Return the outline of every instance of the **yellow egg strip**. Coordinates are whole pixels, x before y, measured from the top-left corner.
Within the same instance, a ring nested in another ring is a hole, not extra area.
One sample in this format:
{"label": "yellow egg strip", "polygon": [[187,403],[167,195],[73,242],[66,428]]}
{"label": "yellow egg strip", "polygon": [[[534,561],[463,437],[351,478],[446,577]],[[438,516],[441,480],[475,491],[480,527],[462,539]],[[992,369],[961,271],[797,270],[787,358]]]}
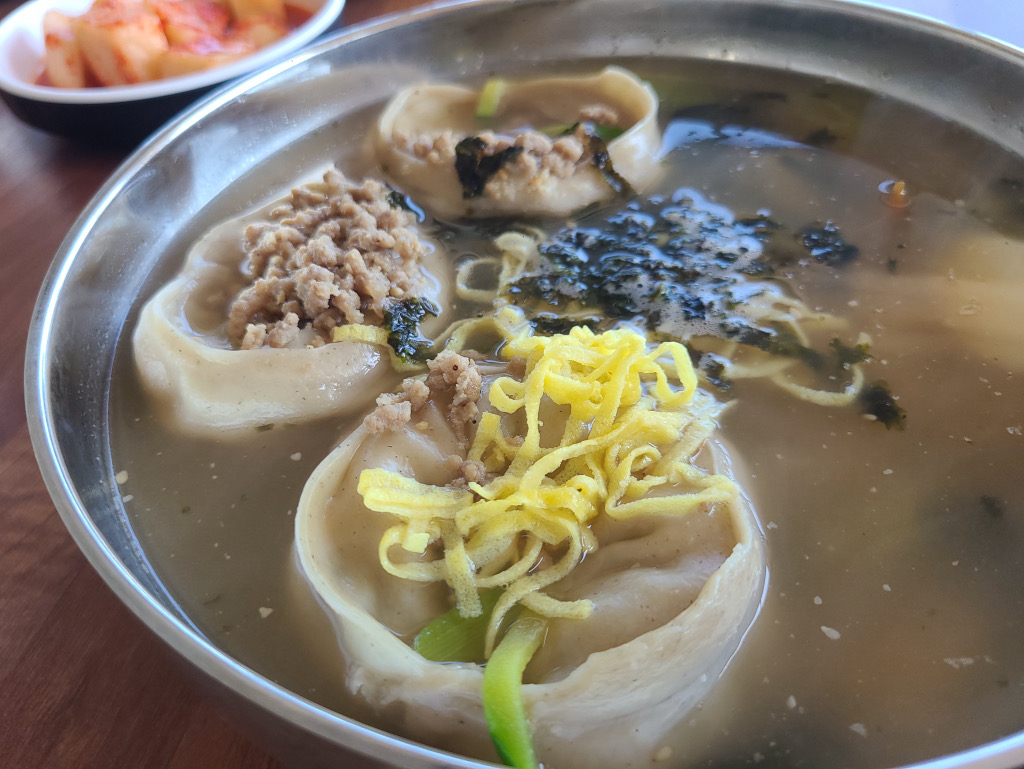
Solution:
{"label": "yellow egg strip", "polygon": [[330,340],[335,343],[350,341],[365,343],[386,348],[388,352],[393,370],[400,372],[411,372],[423,369],[422,364],[415,361],[404,361],[396,355],[388,340],[389,332],[384,327],[358,324],[347,324],[334,327]]}
{"label": "yellow egg strip", "polygon": [[[446,581],[452,588],[460,614],[476,617],[481,610],[477,591],[483,588],[505,588],[489,619],[486,641],[488,655],[494,647],[504,619],[518,603],[545,617],[585,618],[593,608],[589,600],[558,600],[542,591],[568,575],[598,543],[589,525],[601,513],[621,519],[642,515],[685,515],[729,498],[736,490],[727,477],[707,473],[692,464],[693,455],[711,432],[719,407],[708,394],[696,395],[697,378],[683,345],[669,342],[651,348],[642,335],[622,329],[597,334],[579,326],[566,335],[532,337],[514,310],[495,323],[507,339],[502,355],[527,361],[522,382],[510,376],[499,377],[489,390],[491,409],[481,415],[467,458],[483,462],[495,478],[486,484],[470,483],[468,489],[431,486],[383,469],[363,470],[357,486],[367,508],[397,516],[398,522],[386,531],[378,549],[382,565],[390,574],[418,581]],[[526,425],[522,439],[506,434],[506,420]],[[408,554],[396,560],[390,554],[397,548]]]}

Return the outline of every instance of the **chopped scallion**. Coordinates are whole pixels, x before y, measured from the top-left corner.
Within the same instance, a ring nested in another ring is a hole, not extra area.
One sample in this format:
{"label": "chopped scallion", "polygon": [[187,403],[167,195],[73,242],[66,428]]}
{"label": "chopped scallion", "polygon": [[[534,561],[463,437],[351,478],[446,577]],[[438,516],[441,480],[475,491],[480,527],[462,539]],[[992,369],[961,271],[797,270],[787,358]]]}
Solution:
{"label": "chopped scallion", "polygon": [[556,138],[564,135],[574,129],[577,124],[552,124],[539,128],[540,132],[551,138]]}
{"label": "chopped scallion", "polygon": [[424,658],[439,662],[470,662],[483,663],[485,659],[484,650],[487,627],[494,606],[503,591],[497,590],[485,590],[480,593],[480,599],[483,611],[478,617],[462,617],[455,608],[438,617],[425,626],[414,639],[413,648]]}
{"label": "chopped scallion", "polygon": [[507,81],[501,78],[489,78],[484,85],[480,92],[477,103],[476,114],[476,118],[487,119],[497,116],[499,105],[507,87]]}
{"label": "chopped scallion", "polygon": [[623,129],[613,125],[609,125],[595,124],[593,128],[595,134],[607,143],[612,141],[624,133]]}
{"label": "chopped scallion", "polygon": [[492,654],[484,670],[483,685],[483,703],[485,716],[492,739],[502,761],[515,769],[537,769],[538,765],[533,747],[530,729],[521,695],[523,671],[542,642],[547,629],[547,620],[527,614],[512,624]]}

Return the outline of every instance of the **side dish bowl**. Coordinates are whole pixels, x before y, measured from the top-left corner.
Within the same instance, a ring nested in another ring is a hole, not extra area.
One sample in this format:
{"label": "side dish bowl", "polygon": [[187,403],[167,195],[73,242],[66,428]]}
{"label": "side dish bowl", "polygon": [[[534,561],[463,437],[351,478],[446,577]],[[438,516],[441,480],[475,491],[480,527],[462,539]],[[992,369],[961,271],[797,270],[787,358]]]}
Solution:
{"label": "side dish bowl", "polygon": [[[969,132],[1016,158],[1024,158],[1024,57],[1020,51],[925,20],[829,0],[477,0],[432,7],[340,33],[214,93],[171,121],[131,155],[88,205],[62,244],[44,282],[30,327],[26,366],[27,411],[35,452],[54,503],[79,546],[120,599],[197,673],[202,681],[292,767],[335,767],[343,765],[480,769],[486,764],[399,738],[291,691],[205,633],[159,565],[167,561],[161,540],[140,535],[132,506],[145,503],[118,490],[126,475],[112,449],[113,371],[125,371],[126,348],[142,303],[179,269],[190,246],[211,228],[365,143],[365,132],[338,130],[343,118],[367,115],[400,89],[425,80],[478,82],[493,73],[527,76],[562,67],[659,59],[665,66],[699,63],[756,68],[844,84],[905,105]],[[0,88],[19,115],[49,130],[88,125],[97,133],[116,120],[139,120],[148,109],[176,109],[218,81],[242,73],[230,68],[194,80],[118,90],[116,102],[95,91],[65,94],[31,85],[41,5],[55,0],[35,0],[5,21],[0,52]],[[920,769],[1010,769],[1024,765],[1024,728],[990,741],[913,764]],[[287,42],[295,49],[307,42],[340,10],[340,0],[328,0],[314,20]],[[282,56],[289,48],[277,48],[259,63]],[[778,760],[799,765],[799,755]]]}
{"label": "side dish bowl", "polygon": [[310,16],[283,38],[240,60],[191,74],[123,86],[60,88],[39,84],[44,50],[43,16],[52,9],[73,16],[83,14],[94,0],[30,0],[0,21],[0,95],[14,114],[26,122],[42,130],[84,141],[129,146],[136,144],[173,116],[218,85],[255,71],[295,53],[331,27],[340,15],[345,0],[295,0],[294,6]]}

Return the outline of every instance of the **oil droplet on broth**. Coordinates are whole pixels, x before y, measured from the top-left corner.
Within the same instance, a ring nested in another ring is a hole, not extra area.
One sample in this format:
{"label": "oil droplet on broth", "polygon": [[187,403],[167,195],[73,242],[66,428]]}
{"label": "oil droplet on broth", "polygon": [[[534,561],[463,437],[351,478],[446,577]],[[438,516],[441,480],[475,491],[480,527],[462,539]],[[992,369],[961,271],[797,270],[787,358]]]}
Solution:
{"label": "oil droplet on broth", "polygon": [[884,203],[893,208],[907,208],[910,204],[911,200],[907,186],[905,181],[887,180],[880,184],[878,188]]}

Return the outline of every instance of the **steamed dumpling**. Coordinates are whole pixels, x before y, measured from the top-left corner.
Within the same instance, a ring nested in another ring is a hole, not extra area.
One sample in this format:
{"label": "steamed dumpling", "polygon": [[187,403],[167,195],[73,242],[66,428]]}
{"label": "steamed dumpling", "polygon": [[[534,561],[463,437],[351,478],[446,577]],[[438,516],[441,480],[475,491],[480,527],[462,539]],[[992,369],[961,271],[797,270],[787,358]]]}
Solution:
{"label": "steamed dumpling", "polygon": [[[657,122],[658,98],[650,86],[625,70],[610,66],[595,76],[546,78],[493,87],[493,105],[485,106],[486,117],[477,117],[481,92],[456,85],[424,85],[402,91],[389,102],[378,121],[378,155],[386,173],[433,213],[444,218],[529,214],[564,215],[613,196],[627,185],[639,190],[657,175],[660,134]],[[608,164],[601,161],[605,146]]]}
{"label": "steamed dumpling", "polygon": [[391,189],[379,181],[349,182],[336,168],[329,169],[322,181],[297,187],[286,200],[218,226],[194,246],[181,273],[145,304],[132,340],[136,366],[143,385],[181,429],[195,433],[218,433],[272,423],[295,422],[363,409],[394,374],[384,326],[390,313],[405,309],[436,312],[440,317],[425,316],[421,329],[428,334],[442,328],[451,303],[449,271],[442,252],[418,233],[413,215],[401,207]]}
{"label": "steamed dumpling", "polygon": [[[663,433],[661,415],[643,411],[661,384],[648,379],[642,394],[626,385],[618,417],[646,420],[633,449],[626,449],[628,428],[595,437],[617,385],[581,406],[558,403],[580,394],[573,382],[540,405],[540,420],[505,411],[522,391],[519,381],[535,357],[532,353],[497,372],[482,371],[476,383],[451,374],[473,366],[467,359],[451,355],[434,361],[426,382],[406,379],[402,395],[381,398],[381,406],[322,462],[305,485],[297,512],[296,545],[302,569],[336,621],[349,689],[378,710],[387,727],[428,744],[494,760],[481,700],[483,666],[470,662],[431,662],[409,645],[417,632],[461,599],[457,569],[439,581],[412,581],[394,573],[432,570],[440,561],[457,560],[458,546],[441,556],[436,538],[420,557],[413,554],[431,529],[418,512],[474,491],[489,496],[508,476],[493,477],[502,452],[516,452],[524,476],[513,479],[511,493],[532,488],[529,475],[550,460],[525,457],[528,447],[557,446],[581,428],[576,407],[594,411],[589,427],[563,448],[572,455],[538,487],[577,499],[602,483],[621,490],[623,478],[643,489],[642,494],[608,492],[597,516],[582,515],[578,537],[587,553],[563,579],[521,599],[524,606],[549,616],[546,641],[527,668],[523,695],[538,759],[549,769],[651,766],[670,730],[704,697],[735,652],[756,613],[763,586],[766,559],[753,511],[732,480],[723,449],[708,438],[720,407],[689,380],[685,427]],[[607,477],[567,481],[587,441],[606,440]],[[407,508],[410,518],[375,511],[390,492],[369,493],[381,478],[416,489]],[[555,380],[588,355],[595,368],[623,358],[615,349],[575,354],[562,350],[547,364]],[[481,564],[492,545],[477,528],[464,545],[475,561],[477,585],[502,570],[502,558]],[[507,584],[503,598],[548,569],[556,569],[574,543],[547,549],[530,569]],[[536,512],[527,506],[511,511],[510,543],[528,542],[532,535],[515,528]],[[667,515],[670,506],[691,501],[694,507],[684,515]],[[466,406],[475,390],[484,393],[478,415]],[[544,524],[557,527],[567,516],[563,509]],[[502,424],[491,444],[480,436]],[[666,351],[663,345],[645,358],[653,362]],[[645,349],[642,338],[633,333],[631,343]],[[583,340],[590,333],[578,328],[572,333]]]}

